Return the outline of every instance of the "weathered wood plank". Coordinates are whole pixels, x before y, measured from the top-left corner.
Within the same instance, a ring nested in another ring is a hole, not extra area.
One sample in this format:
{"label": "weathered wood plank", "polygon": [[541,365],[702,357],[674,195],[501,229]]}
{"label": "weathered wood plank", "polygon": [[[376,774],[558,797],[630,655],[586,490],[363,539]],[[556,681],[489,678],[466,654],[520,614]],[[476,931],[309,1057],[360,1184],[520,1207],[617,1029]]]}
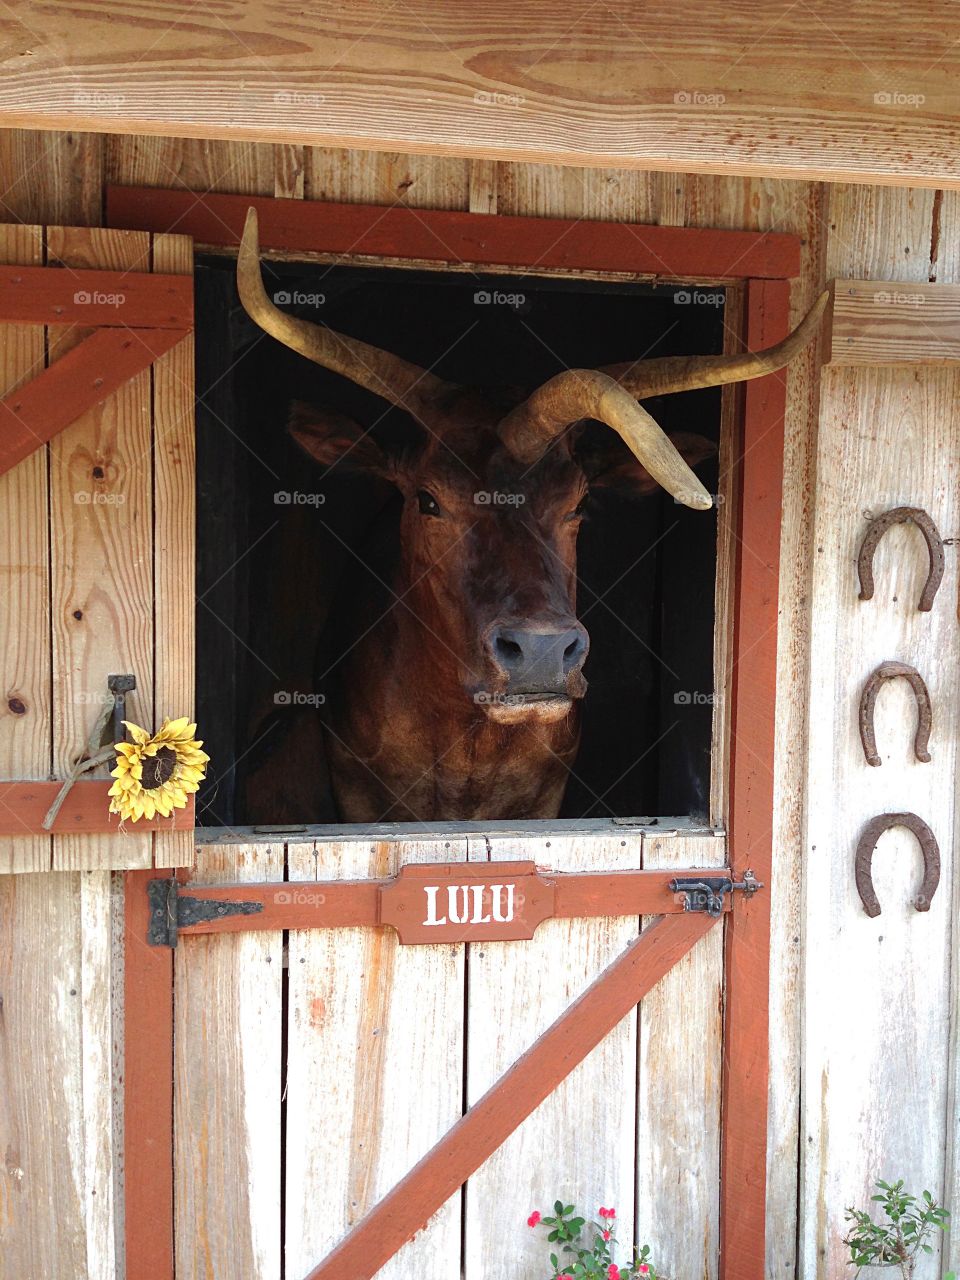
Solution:
{"label": "weathered wood plank", "polygon": [[467,209],[469,205],[469,162],[461,157],[430,156],[400,153],[394,150],[378,151],[320,147],[307,147],[306,152],[305,199],[393,205],[399,203],[414,207],[438,209]]}
{"label": "weathered wood plank", "polygon": [[[43,449],[0,478],[0,696],[0,778],[43,778],[49,775],[51,747],[50,727],[49,538],[47,515],[47,453]],[[43,370],[45,358],[43,327],[4,325],[0,327],[0,395],[5,395]],[[51,837],[25,834],[0,839],[0,871],[38,871],[50,868]],[[41,265],[43,256],[42,227],[26,226],[0,226],[0,261],[6,264]]]}
{"label": "weathered wood plank", "polygon": [[95,226],[100,224],[104,170],[103,158],[106,140],[100,133],[42,131],[27,129],[0,129],[0,171],[4,176],[0,199],[0,217],[5,222],[18,222],[45,225],[72,225]]}
{"label": "weathered wood plank", "polygon": [[[911,904],[920,875],[915,841],[903,828],[882,837],[872,864],[882,915],[868,919],[853,884],[853,858],[859,836],[868,819],[889,811],[913,811],[930,823],[943,849],[949,849],[956,827],[957,742],[950,724],[960,691],[960,637],[957,630],[955,561],[951,560],[952,587],[941,591],[928,614],[915,608],[926,570],[926,551],[915,530],[899,525],[887,534],[876,553],[876,597],[860,602],[854,559],[869,524],[863,514],[905,504],[925,507],[944,531],[960,528],[960,373],[950,370],[836,369],[825,374],[821,418],[811,683],[806,960],[801,1247],[806,1277],[838,1272],[844,1263],[842,1211],[848,1203],[866,1204],[873,1179],[905,1177],[909,1187],[943,1194],[950,1010],[954,1007],[949,956],[955,884],[953,859],[944,858],[942,881],[929,913],[918,914]],[[876,725],[882,768],[867,767],[857,729],[857,707],[864,680],[880,662],[894,658],[911,662],[927,682],[934,708],[931,764],[917,763],[912,752],[914,713],[904,682],[891,682],[878,699]],[[936,1254],[917,1265],[921,1280],[938,1275]]]}
{"label": "weathered wood plank", "polygon": [[[639,1012],[638,1059],[636,1231],[640,1243],[650,1243],[656,1267],[671,1276],[694,1276],[714,1280],[717,1274],[719,1247],[720,1147],[720,1074],[722,1043],[723,943],[721,929],[712,930],[642,1001]],[[644,868],[725,865],[726,841],[721,838],[691,839],[646,837],[643,846]],[[696,1099],[693,1111],[681,1102]]]}
{"label": "weathered wood plank", "polygon": [[[950,946],[951,962],[951,1003],[950,1052],[946,1132],[946,1162],[943,1202],[951,1214],[953,1230],[946,1240],[943,1271],[960,1271],[960,1232],[956,1225],[960,1220],[960,1017],[957,1012],[960,1001],[960,905],[956,902],[960,889],[960,878],[955,876]],[[944,192],[938,208],[935,204],[932,240],[935,247],[932,255],[937,282],[948,284],[960,284],[960,197],[958,193]],[[954,849],[960,848],[960,804],[956,808],[954,828]],[[960,619],[960,598],[956,608]]]}
{"label": "weathered wood plank", "polygon": [[63,43],[55,14],[30,9],[29,22],[12,30],[13,56],[0,100],[0,121],[12,125],[275,141],[543,162],[646,168],[960,186],[953,88],[958,74],[957,19],[948,8],[901,8],[892,0],[871,0],[854,8],[829,0],[813,21],[804,9],[788,10],[762,29],[751,7],[735,10],[715,0],[691,9],[675,2],[646,9],[639,23],[629,11],[592,9],[580,0],[560,0],[546,12],[535,0],[521,0],[482,25],[472,8],[417,1],[397,12],[363,0],[345,10],[328,4],[299,17],[277,0],[253,0],[224,19],[219,12],[197,13],[186,27],[167,17],[164,39],[131,0],[110,0],[88,15],[70,42]]}
{"label": "weathered wood plank", "polygon": [[[804,874],[804,784],[806,765],[807,690],[810,610],[809,574],[812,554],[812,518],[820,377],[816,344],[811,344],[785,373],[787,389],[784,435],[783,511],[781,529],[778,656],[777,661],[777,733],[773,768],[775,777],[773,847],[770,1001],[770,1075],[768,1127],[767,1200],[768,1274],[788,1279],[796,1268],[797,1174],[801,1041],[802,956],[797,941],[801,930]],[[683,177],[687,225],[792,232],[801,238],[800,280],[792,292],[791,324],[797,324],[822,289],[827,232],[823,190],[818,184],[715,177],[699,174]],[[721,451],[722,487],[729,487],[729,469],[737,457],[736,446]],[[736,396],[727,398],[724,411],[729,431],[736,422]],[[726,812],[726,784],[722,780],[714,790],[721,803],[716,818]],[[737,309],[731,305],[726,314],[726,324],[739,334]],[[721,568],[718,574],[718,598],[730,581]],[[729,525],[721,518],[721,539],[729,537]],[[729,671],[722,687],[729,698]],[[727,610],[718,604],[718,623]]]}
{"label": "weathered wood plank", "polygon": [[[107,694],[107,675],[131,671],[137,677],[137,690],[127,698],[128,718],[149,727],[153,718],[153,506],[149,464],[152,445],[150,392],[151,374],[148,368],[58,435],[50,447],[50,514],[52,541],[53,725],[55,774],[62,778],[82,748]],[[102,267],[109,270],[148,271],[150,266],[150,238],[142,233],[52,227],[48,229],[48,259],[72,267]],[[54,839],[54,867],[69,868],[151,865],[152,836],[131,832],[119,846],[114,836],[61,836]],[[48,330],[51,359],[81,341],[86,331],[73,327]]]}
{"label": "weathered wood plank", "polygon": [[359,1280],[370,1280],[424,1219],[445,1203],[558,1086],[634,1008],[637,1003],[717,921],[702,912],[658,919],[624,949],[495,1084],[475,1103],[440,1142],[384,1198],[356,1230],[308,1276],[306,1280],[332,1280],[347,1273]]}
{"label": "weathered wood plank", "polygon": [[940,365],[960,362],[960,286],[935,283],[837,279],[831,284],[832,300],[831,322],[828,327],[823,362],[835,366],[884,365]]}
{"label": "weathered wood plank", "polygon": [[102,1280],[115,1280],[114,1211],[114,1154],[111,1150],[112,1052],[110,970],[110,894],[109,873],[5,876],[0,879],[0,984],[3,994],[3,1035],[0,1039],[0,1143],[6,1155],[0,1169],[0,1233],[4,1269],[9,1276],[74,1276]]}
{"label": "weathered wood plank", "polygon": [[[456,1122],[462,1113],[464,1041],[464,946],[401,947],[391,929],[370,928],[290,933],[286,1154],[286,1275],[305,1276]],[[395,842],[289,846],[290,891],[310,894],[310,880],[388,875],[397,872],[401,846]],[[384,1280],[417,1280],[425,1274],[444,1276],[459,1273],[461,1244],[460,1194],[456,1194],[378,1274]],[[404,862],[466,861],[465,839],[408,842],[401,848]]]}
{"label": "weathered wood plank", "polygon": [[[154,620],[156,655],[155,720],[195,714],[195,624],[196,524],[194,384],[194,342],[191,335],[154,364],[152,383],[154,509]],[[153,239],[153,270],[193,278],[193,243],[186,237],[160,234]],[[157,832],[154,844],[154,866],[161,867],[190,865],[194,861],[193,833]]]}
{"label": "weathered wood plank", "polygon": [[[633,1011],[591,1053],[470,1180],[467,1188],[465,1228],[465,1280],[508,1280],[520,1272],[543,1270],[546,1255],[542,1236],[527,1229],[526,1218],[535,1207],[544,1212],[557,1198],[576,1203],[592,1219],[600,1205],[616,1207],[620,1241],[633,1241],[634,1151],[623,1136],[634,1131],[636,1121],[637,1019]],[[471,1107],[607,965],[616,958],[639,932],[638,917],[545,922],[530,942],[472,944],[469,948],[466,1015],[468,1028],[466,1098]],[[562,871],[636,868],[641,864],[641,835],[626,831],[620,836],[592,839],[550,838],[521,840],[469,838],[471,861],[503,861],[518,857],[533,858],[540,866]]]}
{"label": "weathered wood plank", "polygon": [[[175,961],[175,1067],[176,1273],[180,1280],[208,1280],[212,1276],[242,1276],[251,1280],[279,1280],[281,1235],[282,954],[281,933],[253,933],[225,938],[184,939],[178,946]],[[201,852],[196,873],[206,882],[276,880],[283,871],[283,845],[265,845]]]}
{"label": "weathered wood plank", "polygon": [[284,146],[260,145],[241,140],[217,140],[207,137],[167,137],[145,136],[134,134],[109,134],[105,140],[104,155],[105,181],[147,187],[176,187],[197,192],[211,190],[255,193],[265,195],[275,195],[276,155]]}

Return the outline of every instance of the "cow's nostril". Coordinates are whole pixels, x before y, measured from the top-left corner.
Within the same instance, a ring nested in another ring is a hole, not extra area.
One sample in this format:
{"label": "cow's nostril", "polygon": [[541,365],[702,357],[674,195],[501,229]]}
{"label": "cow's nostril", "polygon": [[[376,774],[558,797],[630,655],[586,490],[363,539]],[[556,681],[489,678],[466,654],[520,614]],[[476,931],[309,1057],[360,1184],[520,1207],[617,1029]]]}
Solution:
{"label": "cow's nostril", "polygon": [[523,652],[521,645],[515,641],[498,634],[495,643],[495,651],[497,659],[506,667],[513,665],[522,660]]}

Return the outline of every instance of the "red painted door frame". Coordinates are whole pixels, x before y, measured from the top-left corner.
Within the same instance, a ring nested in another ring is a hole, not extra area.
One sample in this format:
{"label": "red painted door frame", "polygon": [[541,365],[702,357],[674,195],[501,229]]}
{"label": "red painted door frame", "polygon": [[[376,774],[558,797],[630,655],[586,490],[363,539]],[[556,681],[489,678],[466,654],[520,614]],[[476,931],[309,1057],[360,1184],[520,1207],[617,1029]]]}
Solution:
{"label": "red painted door frame", "polygon": [[[755,350],[775,344],[789,332],[789,278],[799,273],[799,240],[792,236],[525,219],[160,191],[110,188],[107,203],[109,225],[191,234],[200,245],[237,245],[247,205],[259,208],[262,244],[267,248],[417,259],[462,266],[465,262],[576,270],[621,270],[686,281],[702,279],[746,285],[743,348]],[[728,857],[735,880],[748,868],[769,887],[772,865],[779,557],[786,374],[782,371],[745,385],[737,457],[740,495],[734,580],[734,628]],[[172,1280],[174,1273],[173,1216],[173,951],[146,945],[147,881],[155,872],[127,872],[125,1146],[127,1255],[129,1280]],[[771,902],[769,892],[739,897],[725,917],[725,996],[721,1140],[721,1280],[763,1280],[765,1269],[766,1142],[768,1100],[768,1011]],[[311,1274],[314,1280],[326,1275],[339,1250]]]}

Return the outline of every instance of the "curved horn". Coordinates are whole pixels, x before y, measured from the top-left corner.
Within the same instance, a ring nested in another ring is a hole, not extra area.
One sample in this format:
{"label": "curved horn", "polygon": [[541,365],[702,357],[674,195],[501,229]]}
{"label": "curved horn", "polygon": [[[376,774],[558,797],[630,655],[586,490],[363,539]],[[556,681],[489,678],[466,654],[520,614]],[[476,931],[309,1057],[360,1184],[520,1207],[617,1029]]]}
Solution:
{"label": "curved horn", "polygon": [[764,376],[781,368],[791,362],[815,335],[830,295],[824,291],[794,331],[780,343],[761,352],[718,355],[670,356],[604,366],[602,370],[638,399],[727,384]]}
{"label": "curved horn", "polygon": [[313,362],[340,374],[398,406],[409,409],[419,402],[432,400],[449,388],[450,384],[402,358],[356,339],[339,334],[333,330],[286,314],[271,301],[264,288],[261,271],[257,212],[251,206],[248,210],[237,263],[237,286],[242,305],[252,320],[268,334]]}
{"label": "curved horn", "polygon": [[636,401],[631,394],[604,372],[593,370],[569,370],[550,379],[501,421],[498,432],[506,447],[522,462],[533,463],[543,456],[549,446],[573,422],[589,417],[605,423],[618,433],[653,478],[679,502],[696,509],[708,509],[712,504],[711,497],[658,424]]}

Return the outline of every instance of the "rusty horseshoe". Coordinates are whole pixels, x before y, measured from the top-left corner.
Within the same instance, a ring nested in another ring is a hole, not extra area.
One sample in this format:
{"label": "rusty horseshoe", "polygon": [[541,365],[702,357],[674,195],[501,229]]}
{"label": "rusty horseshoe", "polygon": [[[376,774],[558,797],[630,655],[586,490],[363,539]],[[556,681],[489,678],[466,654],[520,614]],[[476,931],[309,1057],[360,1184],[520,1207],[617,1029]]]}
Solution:
{"label": "rusty horseshoe", "polygon": [[863,830],[857,848],[855,863],[856,886],[867,916],[875,917],[881,914],[881,907],[874,888],[872,876],[872,858],[876,844],[883,833],[895,826],[904,826],[913,833],[921,848],[924,864],[924,873],[921,887],[914,904],[917,911],[928,911],[939,883],[941,862],[938,844],[930,827],[917,815],[910,813],[888,813],[872,819]]}
{"label": "rusty horseshoe", "polygon": [[872,766],[881,766],[882,760],[876,745],[874,718],[875,705],[880,688],[885,681],[901,677],[907,680],[914,693],[918,710],[917,727],[914,742],[914,753],[917,760],[925,763],[930,762],[931,756],[927,748],[932,726],[932,709],[929,695],[925,682],[916,669],[908,664],[895,661],[887,661],[878,666],[869,677],[863,688],[859,708],[859,725],[862,744],[867,763]]}
{"label": "rusty horseshoe", "polygon": [[930,610],[943,577],[945,564],[943,541],[931,517],[921,508],[903,506],[889,510],[876,518],[864,538],[859,553],[857,563],[860,585],[859,599],[865,601],[872,599],[874,594],[873,560],[876,549],[885,532],[894,524],[913,522],[923,534],[929,552],[929,573],[917,606],[920,611]]}

